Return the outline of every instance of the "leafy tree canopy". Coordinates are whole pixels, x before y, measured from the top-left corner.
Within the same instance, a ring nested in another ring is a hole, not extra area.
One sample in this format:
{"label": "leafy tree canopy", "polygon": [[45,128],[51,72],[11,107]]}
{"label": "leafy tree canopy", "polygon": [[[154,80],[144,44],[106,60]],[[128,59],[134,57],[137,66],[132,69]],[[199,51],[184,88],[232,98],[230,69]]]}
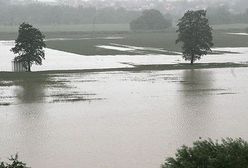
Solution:
{"label": "leafy tree canopy", "polygon": [[185,146],[181,147],[177,152],[175,158],[168,158],[162,166],[162,168],[248,168],[248,143],[241,139],[236,139],[236,140],[228,138],[229,139],[223,139],[220,144],[218,141],[215,142],[210,139],[208,140],[201,140],[194,142],[193,147],[189,147]]}
{"label": "leafy tree canopy", "polygon": [[183,58],[186,60],[190,60],[192,65],[196,60],[197,60],[201,58],[202,55],[206,55],[207,53],[211,51],[211,47],[213,46],[212,28],[209,25],[208,19],[206,17],[206,11],[204,10],[198,10],[196,11],[189,11],[185,13],[183,17],[179,20],[177,33],[178,31],[179,35],[178,33],[178,40],[177,38],[176,43],[182,42],[183,44],[182,48],[183,52]]}
{"label": "leafy tree canopy", "polygon": [[169,20],[165,19],[163,15],[157,10],[151,9],[153,10],[145,10],[141,16],[135,20],[130,23],[130,26],[131,30],[162,30],[167,29],[167,28],[172,26],[171,20]]}
{"label": "leafy tree canopy", "polygon": [[19,28],[19,33],[17,38],[15,42],[15,47],[14,47],[10,50],[12,51],[19,56],[15,57],[15,61],[20,62],[24,65],[23,66],[28,70],[26,71],[31,71],[31,68],[32,64],[42,65],[42,59],[45,59],[45,53],[43,49],[46,45],[44,41],[45,36],[41,33],[39,29],[35,28],[31,25],[26,23],[22,23]]}

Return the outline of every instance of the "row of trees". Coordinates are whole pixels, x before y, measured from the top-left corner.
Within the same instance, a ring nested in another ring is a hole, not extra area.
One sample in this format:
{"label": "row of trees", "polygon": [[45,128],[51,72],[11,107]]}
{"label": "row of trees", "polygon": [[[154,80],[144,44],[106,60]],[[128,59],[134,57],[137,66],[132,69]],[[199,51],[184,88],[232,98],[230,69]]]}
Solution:
{"label": "row of trees", "polygon": [[216,7],[210,7],[207,9],[208,13],[208,15],[207,16],[211,24],[226,24],[243,23],[248,23],[248,8],[245,12],[239,13],[239,11],[236,11],[236,13],[231,12],[228,7],[224,6],[218,6]]}
{"label": "row of trees", "polygon": [[[44,25],[59,24],[92,24],[93,22],[101,24],[101,23],[114,24],[129,23],[137,18],[142,15],[142,12],[138,10],[133,10],[122,8],[108,7],[104,8],[84,7],[80,6],[78,7],[49,5],[40,3],[34,3],[23,5],[9,5],[5,3],[0,1],[0,25],[18,25],[24,21],[34,24]],[[209,19],[211,24],[219,24],[242,23],[248,23],[248,9],[244,12],[240,13],[231,12],[229,8],[225,6],[218,6],[214,7],[209,7],[207,16]],[[166,15],[166,22],[174,20],[178,20],[181,15],[176,14],[170,11],[170,16]],[[135,25],[143,24],[139,19]]]}
{"label": "row of trees", "polygon": [[117,24],[128,23],[135,19],[141,15],[141,11],[132,11],[121,8],[116,9],[111,7],[98,9],[91,7],[78,7],[76,8],[68,6],[56,6],[41,4],[37,4],[23,5],[0,5],[0,25],[17,25],[25,21],[34,24],[44,25],[63,24],[91,24],[94,22],[97,24],[101,24],[105,23],[110,24]]}

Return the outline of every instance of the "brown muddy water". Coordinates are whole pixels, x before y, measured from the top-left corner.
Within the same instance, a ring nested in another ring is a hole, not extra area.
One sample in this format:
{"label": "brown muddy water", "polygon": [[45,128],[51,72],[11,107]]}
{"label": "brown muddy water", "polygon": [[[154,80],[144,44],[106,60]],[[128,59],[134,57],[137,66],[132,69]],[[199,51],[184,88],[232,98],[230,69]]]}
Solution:
{"label": "brown muddy water", "polygon": [[178,147],[184,144],[189,145],[200,137],[218,139],[225,137],[241,137],[248,141],[248,103],[248,68],[227,68],[225,69],[191,70],[164,71],[122,72],[78,73],[48,75],[34,80],[26,79],[15,81],[2,80],[0,88],[1,101],[0,112],[0,156],[4,159],[10,155],[19,152],[20,158],[34,168],[52,168],[69,167],[76,168],[83,167],[106,168],[158,168],[165,158],[173,155]]}

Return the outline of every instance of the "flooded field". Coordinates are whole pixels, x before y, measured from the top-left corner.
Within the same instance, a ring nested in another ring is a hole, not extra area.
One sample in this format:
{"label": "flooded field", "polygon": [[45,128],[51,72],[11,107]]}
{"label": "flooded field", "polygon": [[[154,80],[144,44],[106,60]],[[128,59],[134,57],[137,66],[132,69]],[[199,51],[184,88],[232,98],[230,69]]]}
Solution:
{"label": "flooded field", "polygon": [[[1,74],[0,79],[0,156],[4,158],[19,151],[20,158],[34,168],[77,167],[116,168],[158,168],[165,158],[173,155],[178,147],[184,144],[190,145],[194,141],[200,137],[218,139],[225,137],[241,137],[248,141],[248,115],[247,111],[248,87],[248,68],[218,68],[214,69],[150,71],[111,71],[107,72],[43,73],[23,74],[19,76]],[[133,64],[140,65],[173,64],[184,63],[180,55],[164,55],[160,54],[154,55],[149,54],[128,56],[83,56],[50,49],[46,49],[46,59],[43,66],[34,66],[33,71],[48,70],[92,69],[132,67]],[[215,54],[203,57],[200,63],[225,63],[229,62],[247,64],[248,60],[248,48],[215,48]],[[11,71],[11,61],[14,57],[9,51],[13,42],[1,41],[0,46],[0,71]],[[144,50],[144,48],[138,48],[134,46],[100,46],[109,49],[127,49],[131,51]],[[161,49],[149,48],[149,50],[159,50]]]}
{"label": "flooded field", "polygon": [[118,167],[123,168],[158,168],[165,158],[172,155],[181,144],[190,144],[199,137],[207,138],[236,137],[241,137],[248,140],[247,129],[248,115],[247,111],[248,83],[248,69],[244,68],[225,69],[162,71],[142,72],[138,73],[128,72],[77,73],[52,75],[36,80],[27,80],[7,85],[11,81],[6,81],[6,86],[1,85],[1,100],[9,101],[10,105],[0,106],[0,128],[1,136],[0,141],[1,147],[0,154],[3,158],[18,151],[22,159],[34,168],[52,167],[92,167],[101,168],[105,167],[112,168]]}

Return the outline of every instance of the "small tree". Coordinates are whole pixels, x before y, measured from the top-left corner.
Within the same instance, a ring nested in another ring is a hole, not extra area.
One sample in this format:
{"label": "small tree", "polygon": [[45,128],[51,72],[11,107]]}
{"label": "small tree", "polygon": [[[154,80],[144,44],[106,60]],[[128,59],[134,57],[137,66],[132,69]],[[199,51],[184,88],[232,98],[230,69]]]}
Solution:
{"label": "small tree", "polygon": [[211,139],[207,140],[201,140],[194,142],[193,147],[189,147],[185,146],[181,147],[177,152],[175,158],[168,158],[162,166],[162,168],[248,168],[248,143],[241,139],[236,139],[236,140],[228,138],[229,139],[222,139],[221,143],[212,141]]}
{"label": "small tree", "polygon": [[202,55],[206,55],[209,52],[211,52],[211,48],[213,45],[212,29],[209,25],[208,19],[206,17],[206,11],[204,10],[199,10],[197,11],[189,11],[185,13],[183,17],[179,20],[177,33],[178,31],[179,35],[178,33],[178,40],[177,38],[176,43],[182,42],[183,44],[182,48],[183,52],[183,58],[186,60],[190,60],[192,65],[196,60],[197,60],[201,58]]}
{"label": "small tree", "polygon": [[43,35],[39,29],[35,28],[31,25],[26,23],[22,23],[19,28],[19,33],[17,38],[15,42],[15,46],[11,50],[14,54],[18,54],[17,58],[16,56],[14,61],[21,62],[23,65],[27,70],[29,72],[31,71],[31,67],[34,63],[38,65],[42,65],[42,59],[45,59],[45,53],[43,48],[47,46],[46,45],[44,41],[45,36]]}

